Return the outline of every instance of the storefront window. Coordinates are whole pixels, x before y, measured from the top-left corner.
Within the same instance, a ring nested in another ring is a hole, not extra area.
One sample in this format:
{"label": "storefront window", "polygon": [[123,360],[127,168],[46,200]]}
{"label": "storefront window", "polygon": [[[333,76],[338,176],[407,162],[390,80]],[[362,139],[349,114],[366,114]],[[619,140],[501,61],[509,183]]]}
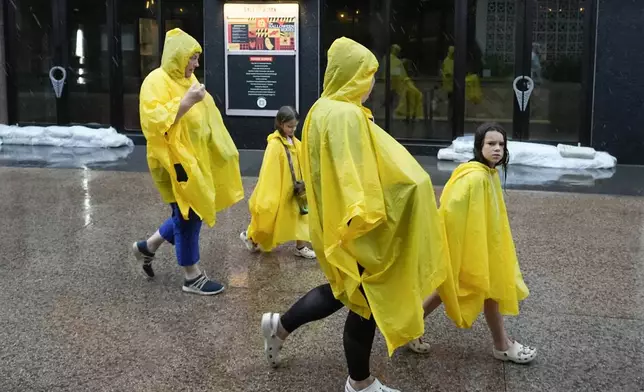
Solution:
{"label": "storefront window", "polygon": [[110,58],[107,37],[106,15],[107,13],[105,1],[97,0],[92,1],[82,0],[66,0],[69,8],[67,31],[69,65],[67,81],[69,101],[68,108],[69,123],[84,124],[91,123],[110,124],[110,102],[109,95],[110,91],[109,76]]}
{"label": "storefront window", "polygon": [[22,123],[32,123],[53,124],[57,123],[57,115],[56,98],[49,77],[49,71],[54,62],[52,22],[53,18],[51,5],[47,2],[29,5],[24,2],[18,2],[16,10],[16,37],[19,44],[14,46],[15,51],[8,55],[14,59],[15,82],[17,89],[17,122]]}
{"label": "storefront window", "polygon": [[[141,85],[146,76],[160,65],[162,45],[157,15],[161,13],[162,28],[166,31],[176,28],[180,28],[190,34],[203,46],[203,1],[170,1],[148,0],[122,1],[123,12],[122,33],[123,72],[124,90],[124,124],[127,129],[140,129],[139,110],[138,99]],[[203,58],[201,66],[194,75],[203,82]]]}
{"label": "storefront window", "polygon": [[394,137],[404,139],[431,139],[446,140],[452,138],[452,128],[450,120],[453,61],[450,49],[453,45],[454,1],[431,2],[419,0],[410,1],[393,1],[391,20],[392,44],[390,57],[391,61],[391,96],[389,104],[392,119],[390,132]]}
{"label": "storefront window", "polygon": [[[162,3],[163,10],[162,14],[165,26],[165,32],[175,28],[179,28],[194,37],[203,47],[204,43],[203,14],[203,1],[186,1],[176,0],[172,1],[164,0]],[[204,62],[202,56],[200,60],[200,67],[195,71],[195,75],[203,84],[204,78]]]}
{"label": "storefront window", "polygon": [[536,83],[531,102],[529,139],[563,142],[577,142],[579,138],[582,86],[581,82],[584,39],[584,17],[588,1],[580,0],[559,1],[553,9],[552,1],[538,0],[533,25],[531,56],[531,74]]}
{"label": "storefront window", "polygon": [[386,101],[387,97],[385,85],[384,71],[386,51],[387,33],[385,6],[385,0],[356,0],[352,1],[338,0],[328,0],[324,3],[321,46],[323,54],[321,60],[323,71],[326,67],[326,54],[333,41],[343,36],[355,40],[371,50],[381,63],[374,88],[370,98],[365,105],[371,109],[377,122],[381,127],[386,128],[385,119]]}
{"label": "storefront window", "polygon": [[145,77],[160,64],[160,49],[158,25],[156,15],[157,5],[155,0],[139,0],[135,1],[122,2],[122,15],[121,35],[123,82],[124,95],[123,100],[124,124],[127,129],[140,129],[138,98],[141,84]]}
{"label": "storefront window", "polygon": [[465,133],[473,133],[481,123],[493,121],[502,125],[511,137],[518,132],[514,128],[515,93],[513,89],[513,82],[515,77],[516,55],[515,51],[517,35],[517,29],[524,30],[525,26],[519,22],[521,9],[518,0],[472,0],[468,9],[468,46],[467,77],[470,82],[466,87],[465,126]]}

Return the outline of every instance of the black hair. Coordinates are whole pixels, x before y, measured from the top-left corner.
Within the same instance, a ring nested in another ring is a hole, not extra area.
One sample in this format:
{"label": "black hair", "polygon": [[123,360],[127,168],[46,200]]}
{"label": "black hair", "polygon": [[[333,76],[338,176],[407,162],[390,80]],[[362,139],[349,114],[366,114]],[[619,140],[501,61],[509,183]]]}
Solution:
{"label": "black hair", "polygon": [[504,182],[507,182],[507,169],[509,161],[509,156],[507,132],[500,124],[493,122],[489,122],[483,124],[476,129],[474,136],[474,156],[473,161],[481,163],[487,166],[491,165],[483,155],[482,151],[485,137],[488,132],[495,131],[502,134],[504,141],[503,159],[495,166],[502,166],[504,175]]}
{"label": "black hair", "polygon": [[280,131],[283,135],[284,131],[282,129],[282,124],[294,120],[299,121],[299,114],[295,108],[291,106],[282,106],[279,110],[276,116],[274,125],[276,129]]}

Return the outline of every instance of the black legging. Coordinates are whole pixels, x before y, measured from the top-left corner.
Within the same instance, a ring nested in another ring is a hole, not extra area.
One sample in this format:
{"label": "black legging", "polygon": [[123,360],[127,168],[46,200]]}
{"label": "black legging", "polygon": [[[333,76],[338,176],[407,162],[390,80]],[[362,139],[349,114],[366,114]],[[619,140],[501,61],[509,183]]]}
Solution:
{"label": "black legging", "polygon": [[[370,370],[369,365],[372,346],[375,334],[376,324],[372,316],[368,321],[350,310],[345,323],[343,339],[345,355],[347,361],[349,376],[355,381],[363,381],[370,377]],[[345,306],[334,297],[330,284],[326,284],[315,288],[298,300],[287,312],[283,314],[280,321],[283,327],[287,332],[291,333],[304,324],[322,319],[327,317]],[[365,293],[360,286],[361,292]]]}

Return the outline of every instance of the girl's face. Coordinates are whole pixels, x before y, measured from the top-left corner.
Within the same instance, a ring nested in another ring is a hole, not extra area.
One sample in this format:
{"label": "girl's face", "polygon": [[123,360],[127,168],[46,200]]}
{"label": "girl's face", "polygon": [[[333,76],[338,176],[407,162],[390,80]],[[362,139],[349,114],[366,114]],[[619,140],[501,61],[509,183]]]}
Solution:
{"label": "girl's face", "polygon": [[199,60],[200,54],[196,53],[192,56],[191,56],[185,70],[185,76],[186,78],[190,78],[193,74],[195,70],[195,69],[199,67]]}
{"label": "girl's face", "polygon": [[296,130],[298,125],[298,121],[296,120],[292,120],[281,124],[281,129],[284,133],[287,136],[292,137],[294,134]]}
{"label": "girl's face", "polygon": [[483,143],[482,150],[482,154],[484,158],[489,164],[490,167],[496,167],[503,159],[504,155],[504,151],[506,142],[502,133],[492,130],[486,133]]}

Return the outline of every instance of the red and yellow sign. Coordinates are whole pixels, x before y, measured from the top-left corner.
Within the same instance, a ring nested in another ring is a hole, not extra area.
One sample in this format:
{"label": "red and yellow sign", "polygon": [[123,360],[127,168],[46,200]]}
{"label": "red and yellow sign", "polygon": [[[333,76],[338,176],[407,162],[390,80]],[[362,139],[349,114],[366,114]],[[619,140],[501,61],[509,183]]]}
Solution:
{"label": "red and yellow sign", "polygon": [[224,14],[226,22],[226,30],[227,51],[296,51],[296,41],[298,14],[298,4],[250,4],[228,3],[224,7]]}

